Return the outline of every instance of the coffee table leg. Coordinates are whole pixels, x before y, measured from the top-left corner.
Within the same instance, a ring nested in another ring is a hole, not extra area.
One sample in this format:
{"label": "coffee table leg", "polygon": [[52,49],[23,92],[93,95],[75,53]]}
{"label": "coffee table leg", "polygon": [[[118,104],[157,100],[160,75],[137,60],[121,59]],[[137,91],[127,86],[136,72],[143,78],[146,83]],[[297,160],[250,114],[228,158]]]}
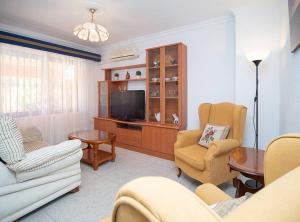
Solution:
{"label": "coffee table leg", "polygon": [[115,141],[112,141],[111,144],[112,160],[112,162],[114,162],[116,157],[115,150]]}
{"label": "coffee table leg", "polygon": [[98,144],[93,144],[93,151],[94,155],[93,162],[93,169],[96,170],[98,169]]}
{"label": "coffee table leg", "polygon": [[87,149],[86,147],[88,154],[87,155],[88,157],[87,158],[88,160],[92,160],[91,155],[91,150],[92,148],[90,144],[87,144]]}

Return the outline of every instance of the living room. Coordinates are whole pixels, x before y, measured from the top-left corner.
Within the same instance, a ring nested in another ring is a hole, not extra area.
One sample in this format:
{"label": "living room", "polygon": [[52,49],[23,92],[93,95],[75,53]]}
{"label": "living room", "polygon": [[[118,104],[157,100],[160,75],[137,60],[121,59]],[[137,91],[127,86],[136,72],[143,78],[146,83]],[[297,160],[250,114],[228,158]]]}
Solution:
{"label": "living room", "polygon": [[0,0],[0,221],[158,221],[300,221],[300,193],[293,184],[300,180],[300,115],[300,96],[298,89],[300,66],[300,0],[264,0],[226,1],[218,0],[206,1],[192,0],[188,1],[88,0],[45,1],[27,0]]}

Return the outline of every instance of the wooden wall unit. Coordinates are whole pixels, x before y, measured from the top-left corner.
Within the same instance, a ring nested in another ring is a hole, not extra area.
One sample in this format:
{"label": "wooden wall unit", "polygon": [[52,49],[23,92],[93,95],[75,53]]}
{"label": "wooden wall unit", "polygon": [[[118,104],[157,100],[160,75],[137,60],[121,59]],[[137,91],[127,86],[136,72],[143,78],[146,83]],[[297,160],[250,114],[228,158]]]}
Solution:
{"label": "wooden wall unit", "polygon": [[[148,49],[146,51],[146,64],[141,64],[130,66],[109,68],[111,69],[105,69],[105,81],[98,82],[99,88],[99,116],[95,118],[95,129],[104,130],[117,134],[117,145],[121,147],[172,160],[174,159],[174,145],[178,131],[186,128],[187,119],[187,49],[185,45],[180,43],[164,46]],[[110,118],[110,96],[113,91],[118,90],[127,90],[128,81],[145,81],[146,87],[146,117],[145,121],[132,122],[122,121]],[[146,67],[146,79],[112,80],[112,70],[127,70],[133,68]],[[179,118],[179,124],[174,124],[172,114],[176,114]],[[155,113],[160,113],[160,122],[155,119]],[[107,104],[100,100],[104,98]]]}

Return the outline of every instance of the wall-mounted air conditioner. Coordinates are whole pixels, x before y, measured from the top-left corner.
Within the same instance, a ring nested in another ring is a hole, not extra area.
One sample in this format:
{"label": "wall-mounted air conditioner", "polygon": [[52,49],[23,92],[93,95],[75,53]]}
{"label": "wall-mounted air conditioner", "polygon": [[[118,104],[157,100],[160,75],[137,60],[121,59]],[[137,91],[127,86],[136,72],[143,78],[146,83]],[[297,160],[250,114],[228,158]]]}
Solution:
{"label": "wall-mounted air conditioner", "polygon": [[139,57],[138,50],[134,48],[129,48],[125,49],[119,49],[113,52],[111,55],[110,59],[113,61],[119,61],[123,60],[134,59]]}

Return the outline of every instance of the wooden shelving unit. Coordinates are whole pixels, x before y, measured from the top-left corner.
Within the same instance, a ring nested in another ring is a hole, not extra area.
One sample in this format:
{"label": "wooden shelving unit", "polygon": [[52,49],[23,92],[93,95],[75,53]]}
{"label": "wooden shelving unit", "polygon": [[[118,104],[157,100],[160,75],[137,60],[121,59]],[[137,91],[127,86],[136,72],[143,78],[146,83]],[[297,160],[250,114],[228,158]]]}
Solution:
{"label": "wooden shelving unit", "polygon": [[[160,113],[160,124],[170,124],[180,128],[186,128],[186,54],[186,45],[179,43],[150,49],[147,50],[146,60],[147,84],[147,121],[152,122],[158,122],[154,115]],[[174,118],[172,114],[178,115],[179,121],[177,125],[174,122]],[[155,95],[159,96],[160,100],[154,102],[151,100]],[[159,81],[153,81],[152,78],[159,78]]]}
{"label": "wooden shelving unit", "polygon": [[[116,134],[117,145],[121,147],[172,160],[174,159],[174,145],[178,131],[186,128],[186,114],[187,110],[186,97],[187,53],[187,49],[185,45],[181,43],[146,49],[146,64],[141,64],[126,66],[108,68],[104,69],[105,75],[105,81],[98,81],[99,91],[99,115],[95,119],[95,129],[108,131]],[[117,90],[128,90],[128,84],[132,81],[144,81],[146,88],[146,118],[144,121],[132,122],[122,121],[110,118],[110,97],[112,93]],[[146,68],[146,78],[137,78],[112,80],[113,71],[136,69],[138,68]],[[176,114],[179,119],[178,124],[174,124],[174,119],[172,114]],[[155,113],[160,113],[160,122],[155,117]],[[159,81],[153,81],[153,78],[159,78]],[[177,79],[172,79],[172,77],[177,77]]]}

